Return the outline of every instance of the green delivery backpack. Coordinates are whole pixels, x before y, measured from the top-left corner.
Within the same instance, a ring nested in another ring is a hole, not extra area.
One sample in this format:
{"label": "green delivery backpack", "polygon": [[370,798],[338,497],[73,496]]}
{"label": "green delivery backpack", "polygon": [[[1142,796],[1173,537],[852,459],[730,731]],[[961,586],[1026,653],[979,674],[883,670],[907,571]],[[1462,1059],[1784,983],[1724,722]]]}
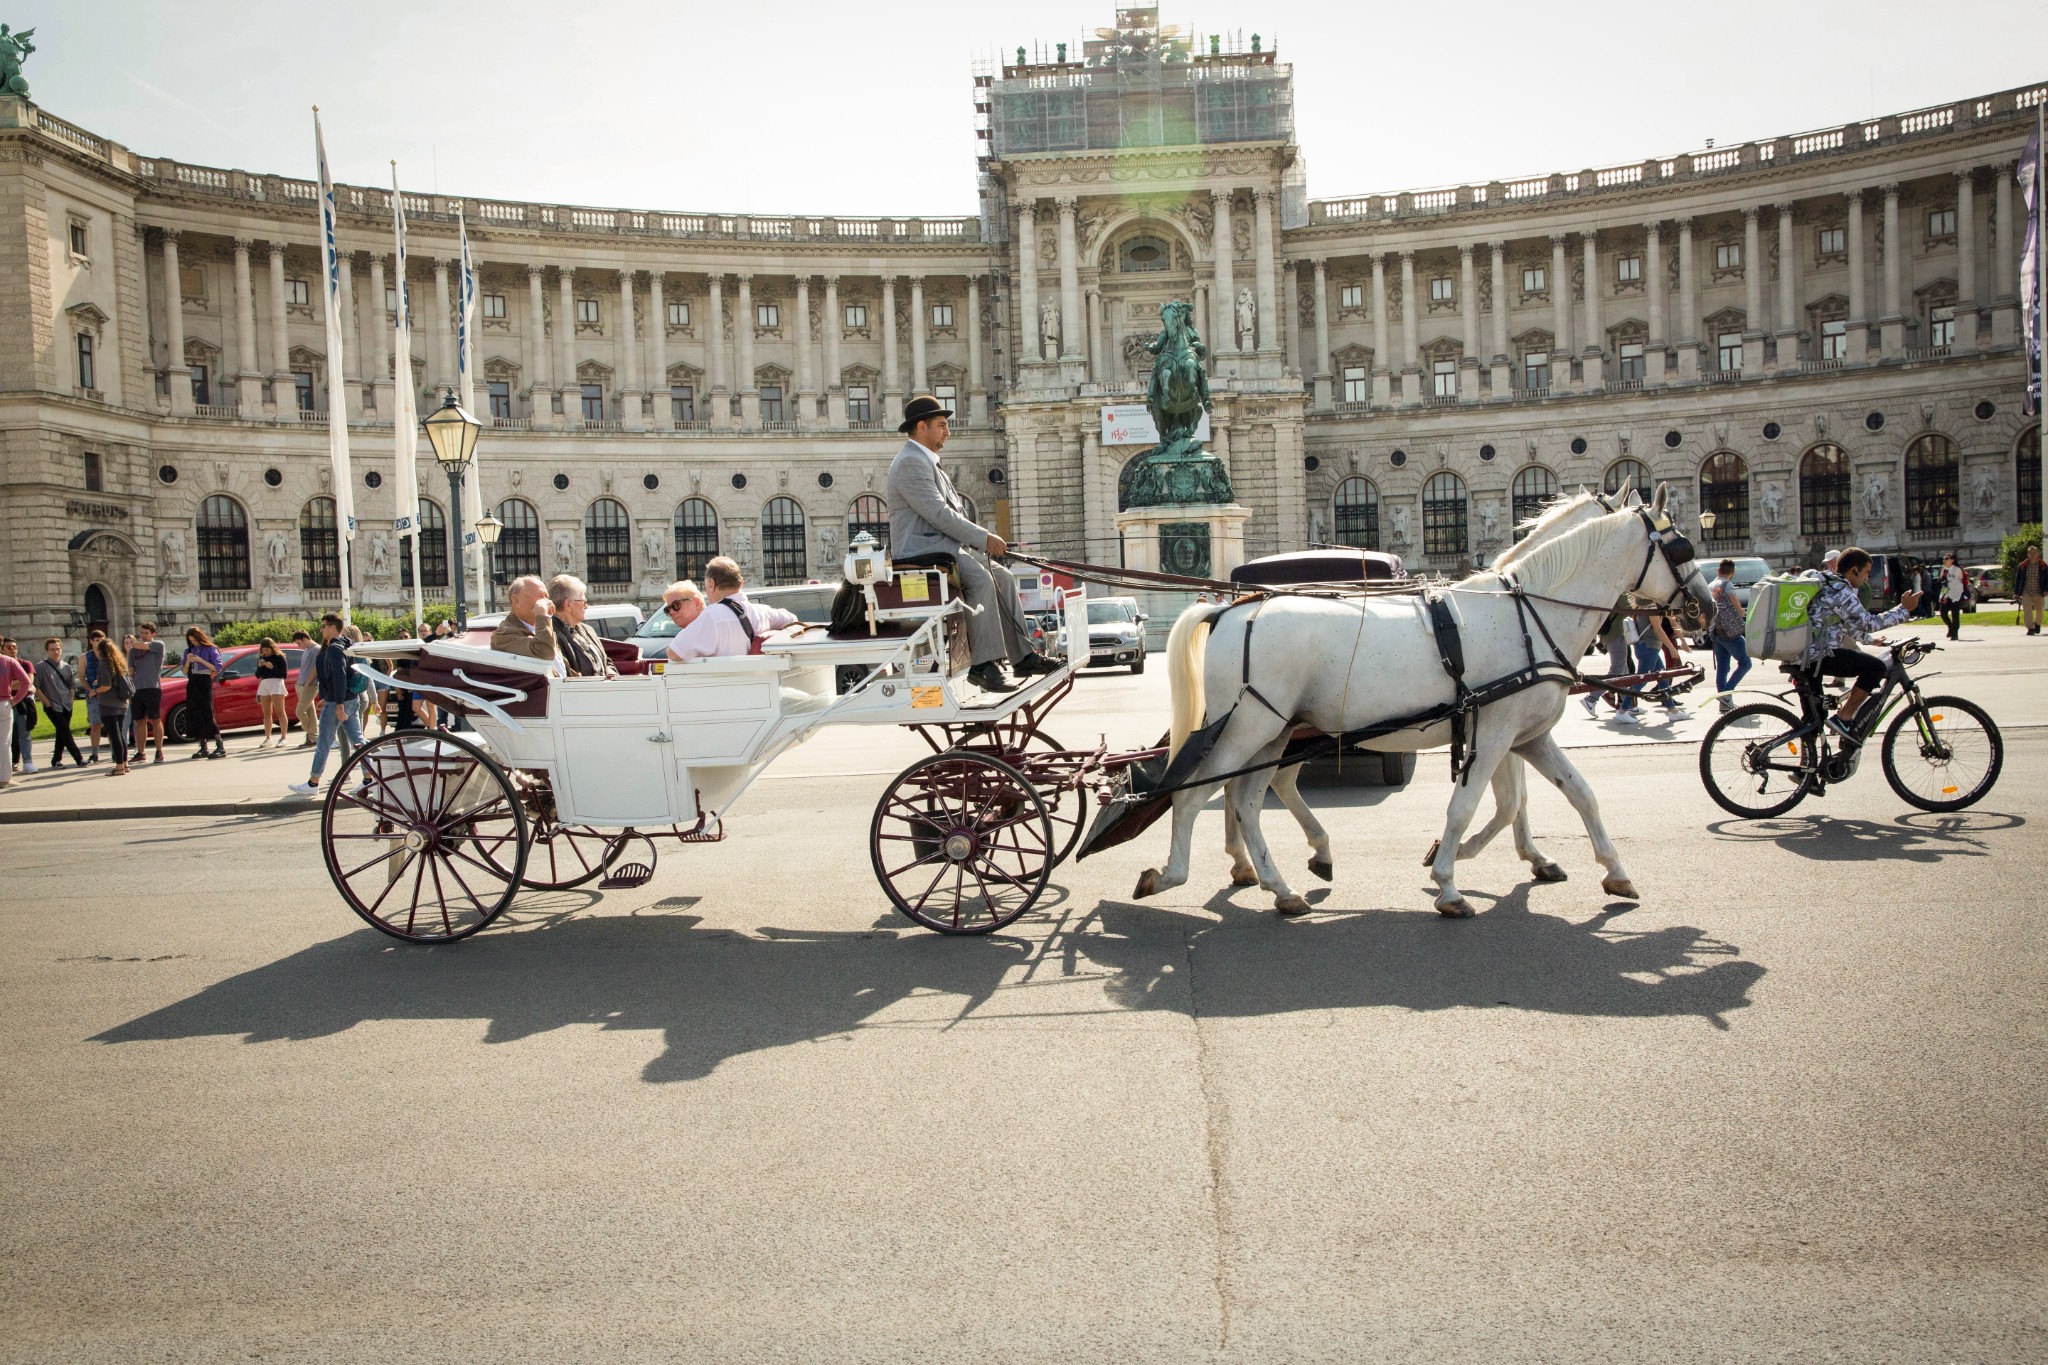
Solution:
{"label": "green delivery backpack", "polygon": [[1765,577],[1754,585],[1745,623],[1745,643],[1752,658],[1790,662],[1798,659],[1805,651],[1811,635],[1810,609],[1823,584],[1820,575],[1813,573]]}

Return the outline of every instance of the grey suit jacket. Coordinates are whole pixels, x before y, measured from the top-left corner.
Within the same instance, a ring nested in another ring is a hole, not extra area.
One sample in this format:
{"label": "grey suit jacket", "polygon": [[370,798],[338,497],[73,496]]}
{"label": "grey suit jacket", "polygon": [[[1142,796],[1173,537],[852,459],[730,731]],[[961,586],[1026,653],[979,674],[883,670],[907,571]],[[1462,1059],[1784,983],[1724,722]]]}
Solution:
{"label": "grey suit jacket", "polygon": [[891,463],[886,480],[885,497],[890,510],[890,554],[897,559],[937,553],[955,554],[962,547],[983,549],[989,533],[963,515],[961,496],[935,460],[914,442],[906,441]]}

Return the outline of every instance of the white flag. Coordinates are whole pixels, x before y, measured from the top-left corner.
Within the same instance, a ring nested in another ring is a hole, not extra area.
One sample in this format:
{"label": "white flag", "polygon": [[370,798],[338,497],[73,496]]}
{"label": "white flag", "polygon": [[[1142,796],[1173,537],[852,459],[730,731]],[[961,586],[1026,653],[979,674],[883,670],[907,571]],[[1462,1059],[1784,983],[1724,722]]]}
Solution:
{"label": "white flag", "polygon": [[396,289],[394,367],[394,491],[396,499],[395,531],[402,536],[417,534],[419,522],[416,458],[418,429],[416,385],[413,374],[406,236],[403,201],[393,161],[392,166],[392,201],[396,262]]}
{"label": "white flag", "polygon": [[[476,415],[473,392],[475,375],[476,317],[478,302],[478,282],[462,212],[458,206],[458,224],[460,248],[457,315],[459,402],[464,410]],[[480,466],[474,453],[464,477],[460,543],[465,554],[480,547],[476,527],[483,515]]]}
{"label": "white flag", "polygon": [[[353,539],[356,529],[346,414],[347,410],[336,230],[336,200],[316,107],[315,120],[322,261],[326,295],[325,308],[326,369],[328,385],[330,460],[338,526],[344,540]],[[343,590],[346,601],[347,569],[344,560]]]}

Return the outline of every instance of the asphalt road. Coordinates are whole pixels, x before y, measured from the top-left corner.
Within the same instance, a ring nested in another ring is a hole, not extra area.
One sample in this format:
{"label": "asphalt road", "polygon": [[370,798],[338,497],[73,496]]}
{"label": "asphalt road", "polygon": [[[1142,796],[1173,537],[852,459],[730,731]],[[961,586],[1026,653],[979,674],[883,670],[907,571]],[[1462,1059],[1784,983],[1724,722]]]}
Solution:
{"label": "asphalt road", "polygon": [[[2048,782],[2048,731],[2015,729],[1999,788],[1971,813],[1911,815],[1875,771],[1776,822],[1732,823],[1707,801],[1684,743],[1577,751],[1646,900],[1633,910],[1608,900],[1569,808],[1537,782],[1536,833],[1572,880],[1534,886],[1503,843],[1463,868],[1475,920],[1436,917],[1421,864],[1446,798],[1441,755],[1404,792],[1313,792],[1335,837],[1336,877],[1306,920],[1279,922],[1256,889],[1228,895],[1218,816],[1204,817],[1194,880],[1156,901],[1128,899],[1138,869],[1161,856],[1161,832],[1057,874],[1054,902],[997,940],[941,940],[893,916],[867,869],[865,827],[904,736],[832,737],[798,751],[748,796],[726,844],[664,851],[656,880],[635,892],[531,894],[482,936],[448,948],[405,947],[358,925],[324,879],[311,816],[1,827],[0,1360],[1366,1361],[2037,1361],[2048,1355],[2044,872],[2035,818]],[[1055,728],[1134,743],[1151,676],[1086,679]],[[2040,689],[2001,653],[1955,689],[1984,698]],[[1277,808],[1267,830],[1292,874],[1306,846]]]}

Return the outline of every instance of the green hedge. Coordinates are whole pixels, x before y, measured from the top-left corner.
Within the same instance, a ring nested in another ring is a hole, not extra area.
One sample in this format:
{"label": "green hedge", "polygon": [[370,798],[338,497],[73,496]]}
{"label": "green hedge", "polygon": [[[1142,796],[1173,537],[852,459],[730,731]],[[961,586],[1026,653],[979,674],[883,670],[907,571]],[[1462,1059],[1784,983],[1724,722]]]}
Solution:
{"label": "green hedge", "polygon": [[2026,551],[2029,546],[2042,544],[2043,527],[2039,522],[2025,525],[2003,539],[1999,553],[1999,562],[2004,575],[2004,586],[2008,592],[2012,592],[2017,582],[2018,567],[2025,559]]}
{"label": "green hedge", "polygon": [[[267,636],[280,644],[288,643],[295,631],[303,630],[318,638],[318,618],[274,618],[269,620],[232,622],[223,626],[214,636],[216,644],[223,647],[260,643]],[[351,611],[350,618],[371,639],[392,639],[410,635],[413,629],[411,612],[393,615],[371,609],[359,608]],[[425,607],[424,618],[432,626],[453,618],[453,607],[445,603]]]}

